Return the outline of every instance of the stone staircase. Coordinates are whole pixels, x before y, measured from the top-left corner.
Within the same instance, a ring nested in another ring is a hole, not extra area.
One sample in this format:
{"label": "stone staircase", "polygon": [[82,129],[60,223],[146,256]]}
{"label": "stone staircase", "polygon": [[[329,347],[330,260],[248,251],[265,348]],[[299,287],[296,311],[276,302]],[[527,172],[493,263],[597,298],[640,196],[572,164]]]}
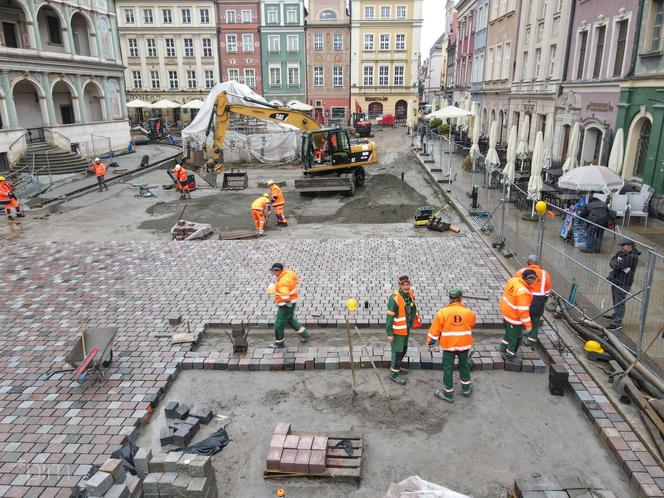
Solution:
{"label": "stone staircase", "polygon": [[48,143],[34,143],[29,145],[24,155],[15,163],[10,167],[10,171],[27,173],[31,171],[34,156],[35,175],[48,175],[50,166],[50,173],[53,175],[78,173],[86,170],[89,166],[89,162],[85,159],[76,154]]}

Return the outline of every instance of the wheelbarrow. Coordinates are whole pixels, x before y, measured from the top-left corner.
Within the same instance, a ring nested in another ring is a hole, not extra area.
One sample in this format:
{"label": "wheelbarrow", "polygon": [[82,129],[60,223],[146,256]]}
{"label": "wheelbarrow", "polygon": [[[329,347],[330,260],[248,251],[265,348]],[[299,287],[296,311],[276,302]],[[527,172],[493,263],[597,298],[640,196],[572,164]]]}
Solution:
{"label": "wheelbarrow", "polygon": [[45,374],[44,380],[48,380],[57,373],[74,372],[74,378],[80,384],[84,382],[88,377],[89,373],[94,373],[98,382],[102,382],[105,369],[110,365],[113,359],[112,345],[116,334],[118,330],[116,327],[106,327],[104,328],[94,328],[82,330],[80,335],[74,345],[72,350],[66,355],[65,362],[71,366],[71,368],[50,371]]}

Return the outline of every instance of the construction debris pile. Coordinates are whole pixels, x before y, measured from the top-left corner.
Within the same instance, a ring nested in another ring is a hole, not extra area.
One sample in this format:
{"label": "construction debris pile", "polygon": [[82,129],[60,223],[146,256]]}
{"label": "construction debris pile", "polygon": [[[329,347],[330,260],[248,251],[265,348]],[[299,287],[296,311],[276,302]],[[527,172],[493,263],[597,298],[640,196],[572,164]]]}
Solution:
{"label": "construction debris pile", "polygon": [[196,406],[193,408],[186,404],[175,401],[170,401],[163,410],[167,419],[167,425],[160,430],[160,441],[162,448],[171,445],[179,449],[187,447],[200,428],[200,424],[208,424],[212,419],[213,415],[211,410],[207,408]]}

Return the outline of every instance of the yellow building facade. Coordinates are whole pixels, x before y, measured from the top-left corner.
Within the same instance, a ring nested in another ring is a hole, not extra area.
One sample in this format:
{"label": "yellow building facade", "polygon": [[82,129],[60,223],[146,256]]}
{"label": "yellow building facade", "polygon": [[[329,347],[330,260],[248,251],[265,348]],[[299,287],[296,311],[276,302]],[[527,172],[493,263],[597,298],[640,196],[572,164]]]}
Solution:
{"label": "yellow building facade", "polygon": [[420,57],[420,43],[422,23],[422,0],[352,0],[351,8],[351,107],[355,108],[356,102],[368,116],[374,121],[386,115],[393,115],[398,123],[411,124],[415,121],[418,108],[418,65]]}

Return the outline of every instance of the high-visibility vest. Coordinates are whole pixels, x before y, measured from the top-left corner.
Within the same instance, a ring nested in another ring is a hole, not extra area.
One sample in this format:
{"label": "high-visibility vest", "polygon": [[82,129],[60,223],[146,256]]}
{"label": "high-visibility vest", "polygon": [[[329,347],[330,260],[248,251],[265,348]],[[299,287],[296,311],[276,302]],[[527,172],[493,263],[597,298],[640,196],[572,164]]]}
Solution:
{"label": "high-visibility vest", "polygon": [[251,210],[255,210],[263,212],[267,209],[268,201],[265,197],[261,196],[252,202],[251,209]]}
{"label": "high-visibility vest", "polygon": [[297,302],[299,295],[297,288],[299,277],[295,272],[289,269],[284,269],[277,278],[275,285],[275,290],[276,290],[274,299],[278,306],[283,306],[289,303],[293,303]]}
{"label": "high-visibility vest", "polygon": [[463,351],[470,350],[473,344],[472,329],[476,323],[476,315],[462,303],[458,302],[454,302],[439,310],[432,323],[427,337],[432,339],[439,340],[442,349],[446,351]]}
{"label": "high-visibility vest", "polygon": [[534,264],[530,264],[524,268],[520,269],[515,273],[514,277],[520,277],[525,269],[529,269],[533,270],[537,274],[538,280],[529,286],[533,296],[544,296],[548,297],[550,295],[551,287],[551,278],[549,273],[538,265]]}
{"label": "high-visibility vest", "polygon": [[[401,295],[399,291],[395,291],[394,296],[395,301],[398,307],[398,310],[396,314],[388,309],[387,314],[394,316],[393,323],[393,334],[396,335],[404,336],[408,335],[407,317],[406,310],[406,304],[405,300]],[[414,303],[414,293],[411,288],[409,292],[411,303]]]}
{"label": "high-visibility vest", "polygon": [[96,163],[93,163],[92,167],[97,177],[104,176],[105,176],[106,172],[106,166],[103,162],[98,163],[94,162]]}
{"label": "high-visibility vest", "polygon": [[8,204],[10,200],[10,195],[8,195],[12,192],[12,188],[5,182],[0,182],[0,202],[6,203]]}
{"label": "high-visibility vest", "polygon": [[285,199],[282,191],[278,185],[274,184],[270,186],[271,194],[271,202],[274,207],[276,207],[285,205]]}
{"label": "high-visibility vest", "polygon": [[174,175],[176,180],[181,183],[186,183],[188,174],[186,169],[182,166],[179,170],[175,170],[175,168],[173,168],[172,172]]}
{"label": "high-visibility vest", "polygon": [[503,292],[500,310],[504,320],[513,325],[521,325],[527,329],[532,328],[529,309],[532,302],[532,294],[526,282],[520,277],[513,277],[508,280]]}

